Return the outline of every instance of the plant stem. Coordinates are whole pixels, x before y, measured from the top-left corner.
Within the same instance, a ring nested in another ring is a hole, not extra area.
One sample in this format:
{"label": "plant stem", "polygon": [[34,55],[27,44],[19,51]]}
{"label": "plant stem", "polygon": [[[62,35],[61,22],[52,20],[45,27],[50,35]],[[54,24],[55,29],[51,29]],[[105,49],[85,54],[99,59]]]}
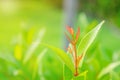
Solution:
{"label": "plant stem", "polygon": [[77,62],[77,55],[76,46],[77,45],[73,44],[74,52],[75,57],[74,57],[75,69],[75,74],[73,75],[77,76],[78,75],[78,71]]}

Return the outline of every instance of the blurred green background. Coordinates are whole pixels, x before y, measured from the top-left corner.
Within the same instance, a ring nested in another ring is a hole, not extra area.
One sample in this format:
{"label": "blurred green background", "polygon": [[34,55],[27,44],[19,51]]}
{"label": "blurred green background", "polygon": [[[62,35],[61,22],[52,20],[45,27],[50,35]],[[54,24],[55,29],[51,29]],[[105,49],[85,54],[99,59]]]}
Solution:
{"label": "blurred green background", "polygon": [[[56,46],[56,47],[63,48],[65,40],[64,37],[64,25],[69,25],[64,23],[64,5],[63,7],[64,0],[1,0],[0,3],[0,80],[63,80],[63,67],[62,63],[54,53],[50,50],[48,50],[44,47],[40,45],[39,46],[40,42],[42,42]],[[115,62],[120,62],[120,8],[120,0],[78,0],[79,5],[78,6],[77,19],[75,25],[81,27],[81,34],[87,26],[89,27],[93,25],[95,25],[101,21],[104,20],[106,21],[104,25],[103,25],[97,38],[89,49],[86,56],[84,63],[84,66],[82,67],[82,71],[87,70],[88,70],[87,76],[87,80],[96,80],[99,73],[107,66]],[[118,65],[112,70],[108,73],[101,77],[100,80],[120,80],[120,65]]]}

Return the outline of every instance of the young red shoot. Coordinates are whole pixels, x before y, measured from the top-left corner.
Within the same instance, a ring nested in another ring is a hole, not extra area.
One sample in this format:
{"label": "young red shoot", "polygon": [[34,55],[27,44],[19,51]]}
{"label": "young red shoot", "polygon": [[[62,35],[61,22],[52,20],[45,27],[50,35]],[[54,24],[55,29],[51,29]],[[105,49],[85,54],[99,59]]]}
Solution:
{"label": "young red shoot", "polygon": [[[73,62],[74,62],[75,71],[74,76],[78,76],[79,72],[78,74],[78,66],[82,57],[82,55],[80,56],[77,55],[77,47],[76,49],[77,45],[76,47],[80,34],[80,28],[78,26],[77,32],[78,33],[74,34],[74,30],[70,27],[68,26],[66,27],[67,31],[71,34],[69,35],[72,36],[72,39],[65,33],[67,39],[72,46],[70,47],[69,45],[68,47],[68,51],[71,55],[72,53],[72,56],[74,60]],[[75,38],[74,36],[75,34]],[[72,47],[72,49],[70,48]]]}

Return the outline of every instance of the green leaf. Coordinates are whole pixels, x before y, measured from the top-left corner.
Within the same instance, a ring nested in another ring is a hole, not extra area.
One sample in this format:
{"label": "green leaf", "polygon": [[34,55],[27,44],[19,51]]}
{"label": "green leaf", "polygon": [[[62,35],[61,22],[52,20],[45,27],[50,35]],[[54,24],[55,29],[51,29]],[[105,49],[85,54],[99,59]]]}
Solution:
{"label": "green leaf", "polygon": [[82,76],[86,76],[88,72],[88,70],[87,70],[83,72],[78,75],[79,77]]}
{"label": "green leaf", "polygon": [[72,79],[74,76],[71,70],[65,65],[64,66],[64,72],[63,70],[64,74],[63,72],[64,80],[72,80]]}
{"label": "green leaf", "polygon": [[79,41],[80,40],[90,31],[97,26],[98,22],[95,20],[91,22],[88,26],[83,29],[84,30],[80,35]]}
{"label": "green leaf", "polygon": [[95,20],[91,22],[88,26],[88,27],[85,28],[85,32],[83,33],[87,33],[97,26],[98,22]]}
{"label": "green leaf", "polygon": [[32,43],[28,49],[25,55],[23,62],[26,63],[31,57],[34,52],[41,42],[43,36],[45,32],[45,31],[44,27],[43,29],[41,29],[38,35],[36,40],[32,42]]}
{"label": "green leaf", "polygon": [[85,35],[81,40],[81,41],[78,46],[78,50],[77,48],[79,54],[82,53],[83,53],[83,55],[82,59],[80,63],[81,63],[80,66],[81,68],[83,61],[83,60],[85,56],[86,52],[96,37],[101,27],[104,22],[103,20],[100,24],[99,24]]}
{"label": "green leaf", "polygon": [[47,51],[47,49],[44,49],[38,56],[34,66],[33,76],[33,80],[35,79],[37,73],[39,73],[40,78],[42,75],[42,61],[43,57]]}
{"label": "green leaf", "polygon": [[87,18],[86,14],[82,12],[81,14],[80,12],[79,18],[79,22],[82,27],[87,27],[89,23]]}
{"label": "green leaf", "polygon": [[11,67],[16,68],[18,68],[22,70],[25,74],[23,75],[27,74],[25,75],[29,76],[30,79],[31,77],[31,76],[26,67],[23,66],[21,62],[16,60],[11,54],[1,54],[0,52],[0,58],[7,62],[11,64]]}
{"label": "green leaf", "polygon": [[10,53],[2,53],[4,54],[0,53],[0,58],[9,63],[15,65],[17,65],[17,62],[14,58]]}
{"label": "green leaf", "polygon": [[108,73],[109,73],[114,69],[119,66],[120,66],[120,61],[116,61],[118,62],[114,62],[110,64],[106,67],[103,69],[102,69],[97,78],[99,79]]}
{"label": "green leaf", "polygon": [[74,73],[75,70],[74,65],[71,60],[69,56],[66,54],[68,53],[66,53],[62,50],[53,46],[48,45],[46,44],[42,44],[45,46],[49,48],[55,52],[56,54],[57,55],[58,55],[60,59],[64,62],[69,69]]}

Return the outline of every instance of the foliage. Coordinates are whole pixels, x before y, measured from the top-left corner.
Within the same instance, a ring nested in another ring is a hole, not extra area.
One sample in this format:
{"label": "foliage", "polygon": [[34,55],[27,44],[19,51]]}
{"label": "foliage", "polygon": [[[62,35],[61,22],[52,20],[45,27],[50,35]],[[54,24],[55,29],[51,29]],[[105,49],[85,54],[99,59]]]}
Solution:
{"label": "foliage", "polygon": [[[22,80],[30,78],[30,79],[34,78],[34,80],[39,80],[39,78],[46,80],[63,80],[63,71],[61,69],[68,68],[66,69],[68,73],[64,74],[65,75],[70,75],[64,77],[70,77],[66,79],[68,79],[74,76],[70,69],[66,66],[64,62],[62,65],[60,60],[55,56],[51,50],[47,50],[47,54],[43,55],[41,54],[42,50],[44,54],[44,49],[41,45],[34,49],[33,48],[34,51],[27,60],[28,61],[23,63],[24,58],[29,49],[32,45],[32,41],[36,41],[36,38],[39,34],[39,30],[41,27],[45,27],[47,31],[46,32],[45,36],[42,41],[43,41],[47,44],[51,44],[55,46],[60,47],[64,45],[64,41],[61,41],[61,37],[63,36],[63,25],[61,25],[63,16],[62,11],[61,9],[57,9],[54,5],[50,6],[48,2],[48,4],[39,2],[38,0],[34,1],[30,0],[32,1],[13,1],[11,2],[13,7],[9,7],[11,6],[11,4],[7,3],[7,6],[3,6],[2,1],[0,3],[0,57],[0,79],[3,80]],[[120,69],[119,65],[115,67],[111,70],[106,72],[107,68],[112,69],[108,67],[110,64],[115,63],[120,61],[120,38],[119,33],[120,35],[120,29],[115,27],[116,26],[111,23],[115,22],[111,19],[114,19],[117,26],[118,24],[119,26],[119,10],[117,10],[117,6],[118,2],[116,4],[116,0],[113,2],[114,1],[109,1],[111,4],[107,5],[108,6],[104,8],[109,8],[111,14],[106,14],[107,10],[102,8],[101,7],[98,3],[97,8],[96,5],[93,1],[84,2],[86,6],[82,9],[80,9],[80,13],[81,11],[81,10],[86,13],[81,13],[77,16],[78,20],[76,26],[80,25],[80,32],[79,41],[91,30],[96,26],[101,19],[100,16],[103,18],[110,17],[110,21],[109,22],[106,18],[106,22],[101,29],[100,33],[98,34],[96,38],[88,49],[84,58],[82,66],[79,70],[81,80],[85,80],[84,79],[86,75],[86,80],[97,80],[98,78],[98,74],[99,76],[102,71],[102,76],[98,79],[101,80],[120,80]],[[42,58],[42,65],[40,61],[39,67],[34,64],[38,64],[40,58],[41,60]],[[111,8],[111,7],[113,3],[116,8]],[[71,58],[69,59],[72,59],[70,54],[66,54]],[[100,0],[99,3],[101,3],[105,3]],[[15,10],[10,10],[10,8],[14,9],[17,9]],[[20,3],[16,5],[14,3]],[[92,6],[88,5],[92,3]],[[7,13],[3,12],[7,10]],[[63,68],[63,64],[66,67]],[[54,1],[50,2],[53,4]],[[34,66],[36,68],[33,68],[33,64]],[[79,6],[83,6],[85,5],[81,5]],[[21,27],[25,29],[21,29],[21,28]],[[57,6],[59,5],[54,4]],[[36,58],[41,57],[38,59]],[[96,19],[98,20],[93,20]],[[22,44],[21,42],[22,39]],[[40,56],[39,55],[40,52]]]}
{"label": "foliage", "polygon": [[[69,32],[70,36],[66,33],[66,36],[69,42],[70,42],[67,49],[67,53],[66,53],[62,50],[54,47],[52,46],[46,45],[47,47],[56,52],[56,53],[61,59],[65,64],[64,67],[64,79],[67,80],[71,80],[71,79],[75,80],[79,80],[81,78],[77,76],[81,75],[80,73],[79,75],[79,70],[78,70],[80,66],[81,68],[82,64],[82,63],[85,56],[87,50],[91,44],[93,42],[101,27],[104,22],[103,20],[101,23],[96,26],[96,27],[91,30],[81,39],[80,43],[78,43],[77,43],[79,38],[80,32],[80,28],[78,28],[77,33],[76,31],[76,35],[73,29],[71,27],[67,26],[67,31]],[[72,57],[69,58],[68,55],[69,53]],[[87,74],[82,75],[85,76],[84,80],[85,79],[86,80],[86,75]],[[79,63],[81,64],[79,67]],[[80,54],[77,53],[82,53]],[[69,59],[72,58],[71,60]],[[78,46],[76,45],[78,44]],[[74,65],[74,69],[73,67]]]}
{"label": "foliage", "polygon": [[[45,29],[41,29],[38,34],[37,38],[35,40],[30,42],[27,47],[22,44],[23,42],[24,41],[26,42],[24,43],[28,43],[29,39],[27,42],[25,39],[23,40],[23,39],[18,41],[18,43],[16,43],[14,50],[14,55],[12,55],[9,53],[0,53],[0,59],[1,59],[6,63],[10,63],[8,64],[8,68],[11,67],[12,69],[11,71],[10,69],[11,74],[9,74],[9,70],[5,72],[7,72],[7,75],[12,76],[17,78],[15,79],[28,79],[30,80],[41,79],[43,78],[42,69],[41,71],[42,67],[42,59],[45,54],[47,50],[48,49],[43,49],[41,53],[36,56],[35,55],[35,51],[41,42],[43,36],[45,32]],[[32,59],[35,59],[34,62],[32,61],[31,60],[34,55],[36,57]],[[5,76],[4,76],[0,79],[4,79],[7,77]],[[31,35],[32,34],[28,34],[27,37]],[[27,50],[23,51],[25,50],[22,48],[26,48]],[[1,75],[5,75],[4,73],[2,74],[1,72]],[[28,33],[31,33],[29,30]],[[23,37],[23,36],[24,35],[20,36]],[[33,38],[32,36],[31,38]],[[8,80],[8,78],[6,79]],[[12,77],[11,79],[13,79]]]}

